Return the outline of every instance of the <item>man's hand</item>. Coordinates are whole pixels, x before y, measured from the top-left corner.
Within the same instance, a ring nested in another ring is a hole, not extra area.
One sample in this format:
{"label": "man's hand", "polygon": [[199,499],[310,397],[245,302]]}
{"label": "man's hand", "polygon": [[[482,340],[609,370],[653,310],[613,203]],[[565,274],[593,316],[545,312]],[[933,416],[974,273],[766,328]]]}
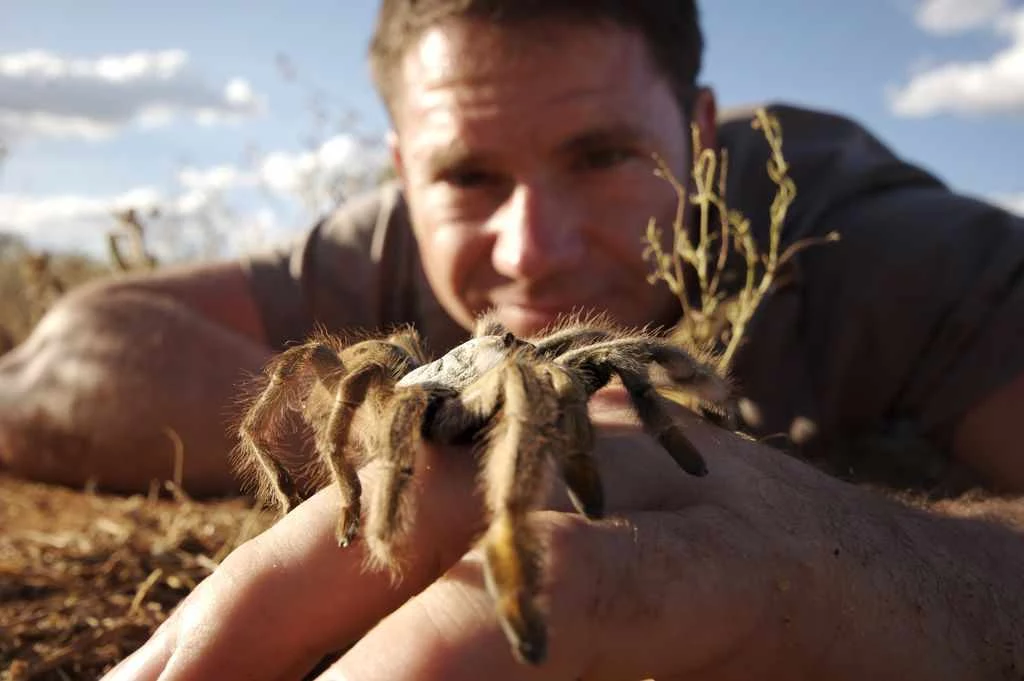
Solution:
{"label": "man's hand", "polygon": [[[476,464],[466,450],[422,451],[417,466],[417,516],[405,580],[393,587],[385,574],[362,571],[362,542],[341,550],[333,539],[338,500],[332,489],[319,493],[261,536],[237,550],[185,602],[142,650],[119,667],[110,679],[300,679],[322,655],[352,646],[322,679],[477,679],[485,669],[488,679],[794,678],[901,677],[960,678],[981,674],[976,649],[966,646],[971,621],[955,622],[954,607],[955,588],[933,594],[935,584],[971,568],[966,559],[945,575],[919,555],[910,555],[921,529],[946,521],[914,512],[830,479],[765,447],[730,435],[682,412],[686,431],[708,460],[710,475],[696,479],[676,469],[667,454],[638,432],[625,411],[604,409],[594,415],[604,426],[598,454],[611,514],[608,520],[594,524],[571,512],[561,489],[534,519],[550,535],[548,578],[550,641],[548,662],[536,669],[515,663],[484,587],[479,556],[468,547],[482,528],[481,504],[474,493]],[[1020,638],[1013,628],[998,633]]]}

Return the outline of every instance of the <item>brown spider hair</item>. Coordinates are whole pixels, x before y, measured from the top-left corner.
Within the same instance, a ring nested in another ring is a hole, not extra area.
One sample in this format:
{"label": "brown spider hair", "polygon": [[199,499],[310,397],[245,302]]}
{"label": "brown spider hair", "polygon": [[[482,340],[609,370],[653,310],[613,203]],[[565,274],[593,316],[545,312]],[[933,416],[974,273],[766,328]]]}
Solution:
{"label": "brown spider hair", "polygon": [[370,70],[378,93],[393,118],[401,61],[406,51],[431,27],[449,19],[465,19],[489,22],[501,26],[519,26],[533,22],[552,21],[591,25],[610,25],[640,33],[656,66],[668,80],[683,111],[688,113],[702,59],[703,43],[696,0],[382,0],[369,52]]}

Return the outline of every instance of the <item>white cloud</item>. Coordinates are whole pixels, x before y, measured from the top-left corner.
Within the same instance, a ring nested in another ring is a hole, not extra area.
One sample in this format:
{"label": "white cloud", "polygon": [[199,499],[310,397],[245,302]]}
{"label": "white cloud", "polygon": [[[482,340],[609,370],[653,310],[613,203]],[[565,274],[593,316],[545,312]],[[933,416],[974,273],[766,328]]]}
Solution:
{"label": "white cloud", "polygon": [[47,196],[0,194],[0,230],[20,235],[35,246],[53,249],[69,249],[97,254],[103,251],[105,233],[116,225],[113,212],[133,208],[144,212],[164,202],[164,196],[155,187],[136,188],[117,196],[101,197],[71,194]]}
{"label": "white cloud", "polygon": [[221,192],[241,188],[259,188],[275,198],[296,202],[310,214],[317,214],[330,209],[340,201],[377,183],[381,177],[387,164],[386,149],[381,141],[347,134],[340,134],[328,139],[315,149],[306,151],[276,151],[265,154],[255,161],[251,170],[227,165],[203,169],[187,168],[180,172],[178,179],[180,184],[195,193]]}
{"label": "white cloud", "polygon": [[160,192],[154,188],[147,187],[134,189],[126,193],[111,197],[93,197],[77,195],[62,195],[40,198],[22,195],[0,194],[0,215],[9,226],[14,226],[19,232],[28,233],[55,221],[71,219],[88,221],[98,218],[109,219],[111,212],[132,207],[141,210],[147,210],[163,202],[164,198]]}
{"label": "white cloud", "polygon": [[362,140],[354,136],[342,134],[326,140],[316,150],[301,152],[277,152],[266,155],[260,164],[259,175],[264,184],[272,191],[280,195],[300,195],[327,191],[329,187],[346,182],[359,182],[369,177],[376,180],[387,158],[382,143]]}
{"label": "white cloud", "polygon": [[120,129],[133,124],[149,127],[164,125],[178,117],[186,117],[206,126],[256,114],[262,108],[262,100],[245,80],[236,77],[220,87],[210,84],[190,62],[187,54],[180,50],[141,52],[92,58],[73,58],[41,50],[0,55],[0,137],[15,140],[36,136],[96,139],[110,136]]}
{"label": "white cloud", "polygon": [[311,152],[271,152],[248,168],[226,165],[181,169],[170,192],[154,187],[140,187],[115,196],[0,194],[0,230],[21,235],[31,246],[57,250],[77,250],[105,258],[106,234],[118,226],[113,213],[133,207],[142,216],[147,227],[147,242],[156,255],[165,260],[231,255],[276,242],[308,227],[315,218],[345,198],[374,185],[381,176],[385,156],[382,144],[345,135],[333,137]]}
{"label": "white cloud", "polygon": [[[77,251],[105,260],[108,234],[123,232],[114,213],[134,209],[146,230],[145,235],[147,247],[163,261],[216,257],[242,252],[250,245],[246,240],[254,238],[253,226],[273,232],[279,222],[272,208],[236,212],[226,204],[225,196],[188,189],[175,193],[167,193],[153,187],[142,187],[114,196],[61,195],[48,196],[0,194],[0,231],[20,235],[31,247],[57,251]],[[257,235],[265,241],[267,234]]]}
{"label": "white cloud", "polygon": [[221,165],[203,169],[198,169],[189,167],[180,171],[178,175],[178,181],[185,188],[195,191],[221,191],[235,187],[254,184],[255,178],[251,173],[247,173],[234,166],[228,165]]}
{"label": "white cloud", "polygon": [[[1009,44],[986,60],[965,62],[951,62],[928,67],[915,74],[903,85],[889,90],[890,109],[897,115],[907,117],[924,117],[944,113],[953,113],[969,115],[1024,115],[1024,8],[1011,11],[1002,9],[1002,3],[982,2],[983,8],[972,14],[970,10],[947,11],[956,0],[935,0],[921,5],[941,8],[933,11],[932,26],[963,27],[973,25],[977,22],[987,23],[995,33],[1008,39]],[[958,4],[966,6],[970,4],[965,1]]]}
{"label": "white cloud", "polygon": [[921,0],[915,12],[915,21],[923,30],[942,35],[955,33],[980,27],[988,24],[1003,13],[1008,7],[1008,0]]}
{"label": "white cloud", "polygon": [[1024,217],[1024,191],[1017,193],[998,194],[990,198],[996,204],[1023,217]]}

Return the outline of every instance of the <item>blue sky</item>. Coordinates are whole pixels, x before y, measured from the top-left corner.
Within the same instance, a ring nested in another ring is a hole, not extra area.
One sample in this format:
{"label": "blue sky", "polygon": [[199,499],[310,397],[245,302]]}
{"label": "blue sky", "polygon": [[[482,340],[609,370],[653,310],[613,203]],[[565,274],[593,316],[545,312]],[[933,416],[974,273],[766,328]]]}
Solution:
{"label": "blue sky", "polygon": [[[149,222],[156,249],[205,255],[261,245],[298,230],[341,189],[354,192],[367,179],[357,170],[382,161],[378,141],[386,123],[368,79],[364,56],[376,9],[376,0],[141,3],[137,1],[0,0],[0,142],[9,150],[0,174],[0,229],[17,231],[39,246],[100,250],[114,207],[163,205],[163,213]],[[723,105],[780,100],[847,113],[863,123],[904,156],[928,168],[960,190],[1024,210],[1024,0],[863,0],[853,3],[800,0],[704,0],[701,11],[708,44],[703,80],[714,86]],[[318,126],[309,101],[316,99],[329,114],[330,125]],[[313,195],[296,192],[312,176],[325,184]],[[286,78],[278,55],[285,55],[298,80]]]}

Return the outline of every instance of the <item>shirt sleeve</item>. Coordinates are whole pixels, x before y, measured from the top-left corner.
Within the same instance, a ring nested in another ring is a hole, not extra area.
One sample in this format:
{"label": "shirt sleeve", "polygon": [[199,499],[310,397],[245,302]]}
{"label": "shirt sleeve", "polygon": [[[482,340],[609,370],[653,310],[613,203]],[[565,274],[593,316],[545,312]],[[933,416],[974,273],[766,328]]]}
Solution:
{"label": "shirt sleeve", "polygon": [[[779,357],[800,357],[791,363],[803,393],[787,416],[808,414],[827,438],[844,439],[892,430],[894,423],[908,424],[944,451],[956,425],[967,410],[1024,371],[1024,219],[983,201],[955,193],[933,175],[897,157],[876,138],[848,119],[776,106],[785,141],[783,147],[798,191],[786,227],[785,244],[837,231],[840,241],[806,248],[794,263],[793,284],[769,299],[752,330],[745,362],[755,390],[768,399],[785,391],[790,376],[751,366],[767,359],[757,347],[774,348]],[[737,193],[729,202],[750,213],[759,242],[767,243],[766,207],[775,189],[766,176],[767,145],[762,142],[736,143]]]}
{"label": "shirt sleeve", "polygon": [[841,234],[841,241],[805,257],[808,349],[822,400],[829,408],[828,418],[837,424],[907,419],[945,448],[956,424],[968,409],[1024,370],[1024,220],[984,202],[957,195],[937,184],[915,185],[870,193],[827,214],[826,221]]}
{"label": "shirt sleeve", "polygon": [[[311,230],[287,246],[244,258],[243,264],[249,275],[268,340],[273,348],[280,349],[291,343],[302,341],[317,327],[336,333],[373,330],[391,321],[393,301],[402,300],[408,266],[403,262],[396,262],[397,241],[403,241],[401,217],[395,209],[398,198],[397,188],[389,185],[352,200],[313,226]],[[394,292],[394,296],[382,296],[384,289]]]}

